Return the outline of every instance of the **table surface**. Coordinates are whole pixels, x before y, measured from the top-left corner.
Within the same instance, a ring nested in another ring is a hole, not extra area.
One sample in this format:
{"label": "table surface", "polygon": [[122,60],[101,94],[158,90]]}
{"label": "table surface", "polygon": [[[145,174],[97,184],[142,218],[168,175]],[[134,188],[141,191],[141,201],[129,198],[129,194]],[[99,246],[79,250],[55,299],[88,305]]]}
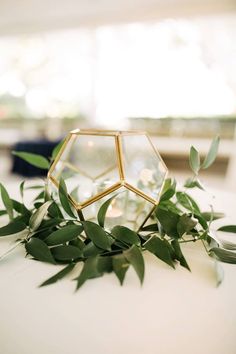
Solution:
{"label": "table surface", "polygon": [[[58,271],[61,267],[45,264],[25,258],[25,251],[20,247],[0,262],[0,312],[1,316],[0,327],[0,346],[2,354],[70,354],[74,353],[89,354],[170,354],[174,353],[189,354],[236,354],[236,310],[235,306],[236,290],[236,265],[223,264],[224,280],[220,287],[216,288],[215,262],[207,256],[200,243],[184,245],[183,250],[192,271],[191,273],[179,266],[175,271],[150,254],[145,255],[146,265],[144,285],[140,286],[137,277],[132,269],[128,270],[124,286],[120,287],[114,274],[108,274],[101,278],[88,281],[77,293],[74,292],[75,283],[67,279],[48,287],[38,288],[39,283]],[[217,211],[224,211],[228,213],[228,221],[236,223],[236,195],[215,192],[214,202]],[[12,243],[12,236],[0,239],[0,253],[4,252]],[[197,196],[205,208],[212,200],[212,194],[202,196],[198,191]],[[72,279],[79,271],[80,265],[70,277]]]}

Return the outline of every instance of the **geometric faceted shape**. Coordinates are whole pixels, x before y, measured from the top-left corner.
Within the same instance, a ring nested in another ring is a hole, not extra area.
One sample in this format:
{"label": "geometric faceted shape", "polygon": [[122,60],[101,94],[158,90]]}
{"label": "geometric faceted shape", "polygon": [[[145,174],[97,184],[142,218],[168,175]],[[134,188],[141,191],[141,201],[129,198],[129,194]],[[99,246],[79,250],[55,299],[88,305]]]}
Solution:
{"label": "geometric faceted shape", "polygon": [[97,213],[101,205],[112,196],[114,197],[107,211],[106,218],[106,227],[110,228],[116,224],[120,224],[130,226],[134,229],[138,229],[144,223],[158,203],[163,185],[167,174],[167,169],[161,157],[148,136],[145,132],[76,130],[70,132],[49,171],[48,177],[57,187],[61,177],[64,178],[71,201],[81,216],[88,220],[96,220]]}

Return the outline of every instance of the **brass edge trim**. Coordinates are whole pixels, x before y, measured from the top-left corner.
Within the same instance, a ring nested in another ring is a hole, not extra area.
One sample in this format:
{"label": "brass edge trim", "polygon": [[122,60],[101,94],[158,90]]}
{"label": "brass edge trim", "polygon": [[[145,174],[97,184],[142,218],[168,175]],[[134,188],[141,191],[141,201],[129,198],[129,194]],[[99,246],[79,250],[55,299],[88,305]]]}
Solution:
{"label": "brass edge trim", "polygon": [[118,160],[118,168],[121,181],[124,181],[125,178],[124,173],[123,159],[123,155],[121,143],[120,136],[116,136],[115,139],[116,149]]}
{"label": "brass edge trim", "polygon": [[75,129],[71,131],[70,130],[70,134],[76,134],[76,135],[80,133],[80,129],[78,128],[76,129]]}
{"label": "brass edge trim", "polygon": [[[68,194],[68,197],[71,203],[76,210],[80,210],[81,209],[81,205],[78,203]],[[59,184],[57,180],[52,176],[49,176],[49,178],[57,188],[59,188]]]}
{"label": "brass edge trim", "polygon": [[109,136],[128,135],[144,135],[147,133],[144,131],[140,131],[130,130],[125,131],[119,130],[110,130],[94,129],[88,130],[90,129],[85,130],[75,129],[70,132],[71,134],[84,135],[94,135],[105,136]]}
{"label": "brass edge trim", "polygon": [[72,136],[72,135],[73,134],[69,133],[66,138],[59,152],[54,161],[49,169],[48,173],[48,177],[50,177],[50,176],[54,170],[55,168],[55,166],[59,160],[67,145]]}
{"label": "brass edge trim", "polygon": [[99,136],[108,136],[113,137],[117,135],[117,132],[111,133],[112,132],[100,131],[102,132],[96,131],[80,131],[80,132],[76,134],[78,135],[84,135]]}
{"label": "brass edge trim", "polygon": [[158,196],[157,204],[159,204],[159,203],[161,196],[162,191],[164,187],[164,181],[165,181],[167,177],[169,172],[168,168],[162,158],[158,150],[154,144],[153,143],[148,133],[145,134],[153,149],[155,153],[162,163],[165,168],[166,168],[166,172],[165,172],[162,184],[162,188],[161,186]]}
{"label": "brass edge trim", "polygon": [[120,135],[125,135],[123,136],[132,135],[146,135],[146,132],[144,131],[120,131]]}
{"label": "brass edge trim", "polygon": [[156,147],[152,141],[148,133],[145,133],[145,134],[153,149],[158,158],[159,158],[166,169],[168,172],[168,169],[166,165],[161,156]]}
{"label": "brass edge trim", "polygon": [[82,210],[78,209],[77,212],[78,216],[80,220],[81,221],[85,221],[84,214],[83,216]]}
{"label": "brass edge trim", "polygon": [[130,183],[125,182],[124,184],[124,188],[125,187],[129,190],[142,197],[151,203],[156,206],[158,204],[157,200],[154,199],[150,197],[144,193],[140,190],[136,188],[129,184]]}
{"label": "brass edge trim", "polygon": [[99,200],[107,195],[108,195],[113,192],[120,188],[122,186],[121,182],[118,182],[106,190],[98,194],[93,197],[92,197],[85,202],[83,203],[81,203],[80,208],[82,209]]}
{"label": "brass edge trim", "polygon": [[138,232],[143,228],[143,227],[146,223],[147,221],[150,217],[154,211],[156,207],[156,205],[154,205],[150,212],[149,212],[144,220],[140,226],[139,225]]}

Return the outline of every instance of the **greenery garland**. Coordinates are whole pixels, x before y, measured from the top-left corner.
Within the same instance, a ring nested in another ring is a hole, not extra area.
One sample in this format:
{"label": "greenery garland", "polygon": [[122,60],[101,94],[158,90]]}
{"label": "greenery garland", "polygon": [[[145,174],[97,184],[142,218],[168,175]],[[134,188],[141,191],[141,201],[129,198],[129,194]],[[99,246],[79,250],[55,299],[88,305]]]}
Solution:
{"label": "greenery garland", "polygon": [[[0,237],[12,235],[17,236],[16,245],[1,257],[2,258],[18,245],[25,247],[26,253],[36,260],[53,264],[64,265],[63,269],[50,278],[43,282],[40,286],[52,284],[63,278],[74,269],[77,263],[83,263],[82,269],[75,279],[77,290],[89,279],[100,277],[105,273],[114,272],[122,286],[126,273],[130,266],[134,268],[141,283],[143,283],[145,271],[143,252],[149,252],[173,268],[179,264],[189,270],[191,270],[181,250],[181,244],[187,242],[202,242],[208,255],[218,260],[229,263],[236,263],[235,244],[225,242],[222,247],[212,236],[210,232],[211,224],[213,220],[224,217],[223,213],[217,213],[212,210],[203,213],[195,200],[187,193],[187,189],[195,188],[204,189],[198,177],[200,170],[208,168],[215,160],[219,144],[219,138],[215,137],[202,164],[198,151],[192,146],[190,150],[189,163],[194,176],[184,183],[184,190],[177,191],[175,180],[171,179],[166,180],[159,203],[152,216],[151,223],[136,232],[122,225],[116,225],[109,232],[106,228],[106,212],[112,199],[107,200],[100,208],[97,217],[97,223],[89,221],[80,221],[68,198],[67,190],[64,180],[60,180],[59,190],[57,195],[49,193],[47,182],[42,186],[25,187],[25,182],[20,183],[21,202],[11,199],[4,185],[0,183],[1,195],[5,209],[0,210],[0,216],[7,214],[9,218],[9,223],[0,228]],[[54,149],[51,160],[39,155],[22,152],[13,153],[37,167],[47,169],[55,158],[60,148],[61,144]],[[28,208],[24,202],[25,189],[39,189],[39,193],[33,202],[32,208]],[[226,225],[217,230],[236,233],[236,225]]]}

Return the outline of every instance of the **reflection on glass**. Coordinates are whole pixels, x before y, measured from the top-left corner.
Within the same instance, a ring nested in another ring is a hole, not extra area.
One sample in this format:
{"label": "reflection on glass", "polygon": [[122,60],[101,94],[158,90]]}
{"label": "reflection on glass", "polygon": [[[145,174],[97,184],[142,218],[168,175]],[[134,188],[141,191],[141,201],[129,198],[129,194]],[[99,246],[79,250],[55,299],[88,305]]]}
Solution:
{"label": "reflection on glass", "polygon": [[167,171],[163,161],[148,137],[145,133],[135,132],[111,131],[77,131],[70,134],[50,170],[49,175],[50,179],[58,186],[60,178],[64,179],[70,196],[76,209],[81,210],[86,219],[95,221],[99,209],[105,201],[113,196],[113,198],[106,214],[106,220],[108,229],[117,224],[127,225],[136,230],[143,223],[158,202],[161,191]]}

